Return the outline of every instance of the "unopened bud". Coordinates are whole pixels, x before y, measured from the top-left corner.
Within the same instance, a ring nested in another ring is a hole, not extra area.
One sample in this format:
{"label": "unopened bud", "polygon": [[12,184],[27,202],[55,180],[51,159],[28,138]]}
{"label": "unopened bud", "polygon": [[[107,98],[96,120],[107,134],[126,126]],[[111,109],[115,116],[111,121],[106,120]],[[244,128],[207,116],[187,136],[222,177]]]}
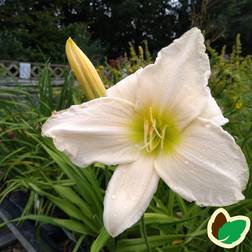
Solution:
{"label": "unopened bud", "polygon": [[91,62],[88,58],[82,51],[74,42],[71,38],[69,38],[66,43],[66,53],[68,60],[68,61],[75,76],[79,82],[80,84],[81,89],[84,91],[85,95],[89,100],[104,96],[105,96],[106,92],[105,86],[104,85],[95,68]]}

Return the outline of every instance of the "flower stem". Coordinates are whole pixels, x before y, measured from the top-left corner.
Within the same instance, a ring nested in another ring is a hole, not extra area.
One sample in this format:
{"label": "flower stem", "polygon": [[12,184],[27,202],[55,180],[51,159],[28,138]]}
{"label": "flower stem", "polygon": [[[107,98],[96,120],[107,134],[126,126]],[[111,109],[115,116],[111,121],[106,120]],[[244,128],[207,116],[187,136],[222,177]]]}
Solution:
{"label": "flower stem", "polygon": [[141,219],[141,223],[140,228],[143,238],[144,238],[145,242],[148,252],[152,252],[152,251],[147,238],[148,237],[147,234],[146,228],[144,220],[144,214]]}

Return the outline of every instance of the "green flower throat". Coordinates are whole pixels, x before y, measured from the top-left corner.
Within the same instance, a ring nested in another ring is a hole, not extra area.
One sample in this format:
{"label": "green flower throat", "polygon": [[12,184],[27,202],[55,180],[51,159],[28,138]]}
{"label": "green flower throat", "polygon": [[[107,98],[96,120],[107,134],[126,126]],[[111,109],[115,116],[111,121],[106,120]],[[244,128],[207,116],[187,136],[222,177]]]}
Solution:
{"label": "green flower throat", "polygon": [[168,113],[161,113],[157,110],[151,106],[139,112],[134,115],[132,122],[130,125],[131,139],[146,153],[157,154],[161,152],[161,151],[166,152],[170,152],[174,149],[174,145],[178,143],[180,136],[178,129],[172,116]]}

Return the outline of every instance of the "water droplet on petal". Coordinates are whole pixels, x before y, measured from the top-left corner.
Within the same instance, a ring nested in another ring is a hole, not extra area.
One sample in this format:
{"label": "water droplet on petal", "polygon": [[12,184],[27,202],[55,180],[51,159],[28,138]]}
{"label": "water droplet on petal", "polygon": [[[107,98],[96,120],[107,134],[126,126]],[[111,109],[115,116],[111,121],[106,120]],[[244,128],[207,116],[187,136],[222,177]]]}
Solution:
{"label": "water droplet on petal", "polygon": [[114,194],[110,197],[113,199],[117,198],[116,197],[116,195]]}

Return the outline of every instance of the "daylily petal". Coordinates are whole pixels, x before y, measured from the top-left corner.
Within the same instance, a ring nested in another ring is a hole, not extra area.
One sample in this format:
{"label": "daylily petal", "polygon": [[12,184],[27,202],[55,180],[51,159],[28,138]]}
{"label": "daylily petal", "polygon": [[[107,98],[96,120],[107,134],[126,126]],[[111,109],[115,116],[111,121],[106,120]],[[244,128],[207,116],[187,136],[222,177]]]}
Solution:
{"label": "daylily petal", "polygon": [[148,206],[157,188],[159,178],[155,171],[153,161],[152,159],[143,156],[136,161],[128,164],[120,165],[115,171],[108,185],[104,202],[104,224],[108,232],[114,237],[122,232],[129,227],[136,223],[140,218]]}
{"label": "daylily petal", "polygon": [[72,106],[67,110],[55,113],[51,116],[43,126],[42,130],[42,134],[52,138],[56,147],[67,154],[75,165],[83,166],[95,162],[101,162],[107,164],[117,164],[134,161],[137,157],[138,151],[129,139],[129,134],[127,126],[128,122],[131,118],[134,108],[132,104],[125,100],[118,98],[108,98],[106,97],[93,100],[84,104]]}
{"label": "daylily petal", "polygon": [[140,102],[140,107],[149,104],[159,107],[166,111],[170,111],[178,122],[180,128],[183,128],[203,111],[207,101],[208,93],[206,88],[207,82],[210,72],[209,59],[205,52],[204,39],[199,29],[193,28],[167,47],[162,49],[158,54],[155,64],[145,67],[138,75],[138,81],[137,98]]}
{"label": "daylily petal", "polygon": [[209,120],[220,126],[224,125],[224,124],[228,123],[228,119],[224,117],[220,108],[213,97],[212,96],[209,88],[207,88],[209,94],[208,96],[208,100],[204,110],[203,111],[200,116],[201,117],[205,119]]}
{"label": "daylily petal", "polygon": [[220,127],[207,120],[197,119],[184,131],[181,138],[181,142],[174,153],[169,156],[160,156],[155,163],[155,167],[158,174],[167,184],[170,188],[189,201],[195,201],[197,204],[207,206],[223,206],[233,204],[240,200],[244,199],[242,192],[246,185],[248,180],[248,169],[245,158],[239,147],[231,136]]}
{"label": "daylily petal", "polygon": [[115,85],[109,88],[106,92],[107,96],[110,97],[119,97],[127,100],[133,103],[134,105],[136,102],[136,91],[138,87],[138,80],[137,76],[142,70],[141,68],[134,73],[128,76],[120,81]]}

